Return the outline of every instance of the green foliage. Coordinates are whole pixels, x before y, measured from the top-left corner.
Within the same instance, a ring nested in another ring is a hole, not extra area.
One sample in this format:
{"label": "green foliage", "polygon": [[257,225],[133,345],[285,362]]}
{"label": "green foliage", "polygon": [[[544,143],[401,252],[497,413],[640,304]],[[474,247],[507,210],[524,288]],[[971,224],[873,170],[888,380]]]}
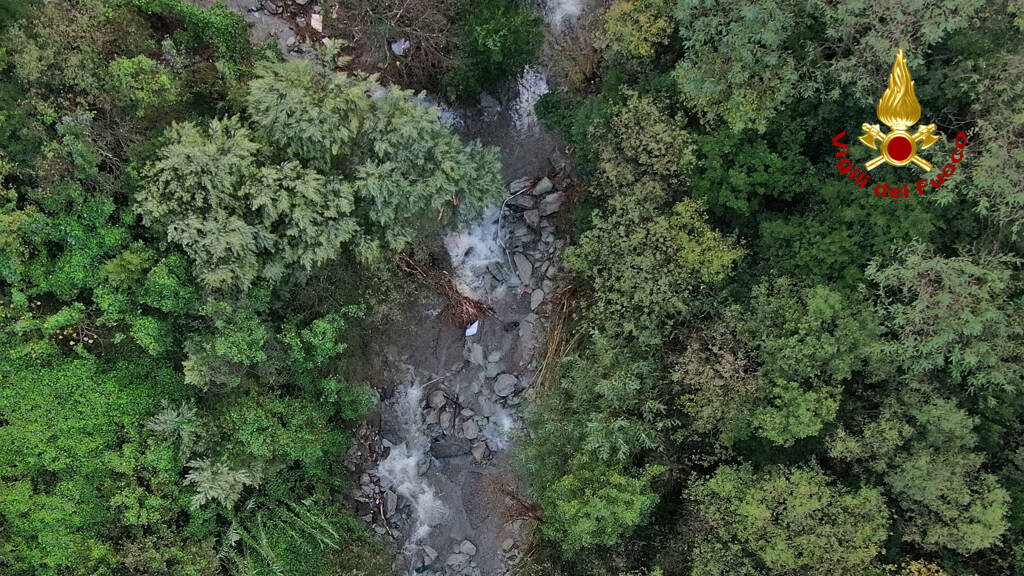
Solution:
{"label": "green foliage", "polygon": [[686,54],[676,66],[675,73],[683,102],[698,111],[705,122],[712,125],[722,121],[736,132],[748,128],[763,132],[777,109],[786,104],[796,92],[797,65],[785,42],[799,23],[796,14],[787,3],[768,0],[750,2],[694,0],[679,0],[675,14]]}
{"label": "green foliage", "polygon": [[627,66],[641,65],[653,58],[658,48],[668,43],[673,29],[673,23],[671,19],[672,3],[666,0],[620,0],[613,3],[604,13],[600,38],[607,45],[605,54]]}
{"label": "green foliage", "polygon": [[446,87],[451,96],[458,98],[471,98],[481,91],[494,91],[498,83],[520,72],[524,66],[530,63],[543,40],[542,23],[529,8],[514,0],[482,0],[468,3],[462,25],[460,44],[454,57],[454,65],[445,81]]}
{"label": "green foliage", "polygon": [[146,169],[147,181],[136,202],[146,224],[160,228],[196,262],[195,276],[207,287],[219,291],[246,290],[259,279],[273,283],[307,274],[314,268],[339,257],[344,246],[366,261],[412,247],[427,233],[461,215],[472,216],[500,191],[496,153],[475,143],[465,147],[438,119],[436,111],[409,100],[408,93],[392,90],[372,99],[376,84],[338,74],[323,78],[304,61],[263,67],[247,99],[257,133],[247,129],[239,117],[212,121],[206,130],[189,123],[172,126],[158,160]]}
{"label": "green foliage", "polygon": [[184,43],[191,51],[210,45],[216,49],[218,58],[234,65],[240,65],[250,57],[252,50],[248,40],[248,28],[242,16],[216,1],[207,9],[200,8],[184,0],[133,0],[134,4],[142,11],[149,14],[164,14],[181,20]]}
{"label": "green foliage", "polygon": [[963,554],[969,554],[994,544],[1006,529],[1006,516],[1009,497],[994,476],[981,470],[984,457],[975,450],[977,439],[973,431],[976,420],[954,402],[937,397],[921,399],[911,395],[906,401],[887,403],[879,417],[865,424],[861,435],[856,437],[842,431],[836,438],[831,449],[833,456],[860,462],[881,476],[889,490],[906,513],[901,525],[904,539],[916,543],[929,550],[948,548]]}
{"label": "green foliage", "polygon": [[586,548],[600,545],[609,546],[616,544],[633,529],[647,520],[648,515],[658,501],[658,497],[649,486],[651,478],[661,472],[661,468],[648,468],[637,479],[600,466],[595,469],[584,469],[564,475],[548,490],[542,502],[547,513],[543,529],[546,536],[556,539],[569,554],[575,554]]}
{"label": "green foliage", "polygon": [[766,403],[759,405],[752,410],[753,427],[757,434],[781,446],[790,446],[797,440],[817,435],[825,425],[834,419],[838,408],[837,389],[828,387],[820,387],[808,390],[799,384],[784,380],[776,380],[767,392]]}
{"label": "green foliage", "polygon": [[1015,262],[1012,258],[968,254],[950,258],[938,256],[921,244],[914,244],[900,251],[897,261],[886,267],[880,262],[874,262],[867,268],[867,276],[878,286],[880,303],[885,312],[891,339],[900,345],[884,347],[883,356],[894,365],[898,366],[911,378],[944,380],[955,390],[964,392],[989,405],[1019,389],[1021,374],[1020,358],[1021,312],[1011,281],[1010,268]]}
{"label": "green foliage", "polygon": [[674,191],[687,182],[687,177],[696,161],[692,136],[685,128],[685,117],[671,114],[653,98],[630,91],[623,91],[623,103],[611,107],[606,121],[599,124],[592,130],[591,136],[597,143],[597,165],[600,184],[595,189],[595,195],[609,197],[627,192],[636,201],[651,205],[659,205],[671,196]]}
{"label": "green foliage", "polygon": [[832,383],[848,379],[864,366],[867,347],[875,343],[881,331],[871,310],[855,296],[846,296],[827,286],[802,287],[785,278],[777,278],[763,283],[754,288],[749,312],[744,318],[742,327],[744,339],[754,351],[763,373],[770,378],[782,378],[799,382],[820,381]]}
{"label": "green foliage", "polygon": [[108,90],[118,103],[133,111],[140,117],[153,110],[165,107],[174,102],[177,97],[176,88],[170,76],[156,63],[142,55],[130,59],[122,58],[110,63],[108,71]]}
{"label": "green foliage", "polygon": [[834,483],[820,470],[812,466],[789,470],[777,469],[758,474],[746,465],[740,467],[722,466],[709,478],[696,483],[687,493],[697,508],[700,521],[707,527],[698,531],[692,572],[693,576],[735,574],[805,574],[840,575],[854,573],[868,565],[879,552],[888,532],[888,514],[879,490],[868,487],[850,490]]}
{"label": "green foliage", "polygon": [[[159,400],[181,398],[180,378],[168,367],[140,358],[108,365],[88,355],[63,359],[36,361],[16,360],[12,350],[6,348],[0,391],[0,416],[6,424],[0,428],[0,442],[6,447],[0,459],[4,545],[5,571],[11,574],[79,574],[113,572],[133,560],[131,554],[119,554],[118,550],[137,549],[140,570],[162,571],[175,564],[185,574],[206,563],[201,550],[175,537],[188,520],[179,507],[182,495],[174,451],[164,442],[149,442],[140,423],[156,410]],[[49,357],[60,352],[49,344]]]}
{"label": "green foliage", "polygon": [[594,295],[588,311],[595,325],[609,334],[619,334],[647,342],[659,342],[665,329],[696,314],[717,283],[727,275],[733,263],[742,253],[735,245],[710,228],[704,220],[702,207],[694,201],[685,200],[675,205],[670,215],[660,215],[642,203],[616,199],[610,214],[594,212],[593,225],[566,254],[566,263],[587,281]]}

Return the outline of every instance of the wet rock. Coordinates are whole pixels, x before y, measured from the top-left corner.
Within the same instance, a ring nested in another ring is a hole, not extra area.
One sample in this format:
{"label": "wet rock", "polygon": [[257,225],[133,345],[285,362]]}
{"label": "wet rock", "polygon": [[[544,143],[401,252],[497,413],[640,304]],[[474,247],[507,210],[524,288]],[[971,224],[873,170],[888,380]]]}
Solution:
{"label": "wet rock", "polygon": [[523,213],[524,221],[530,226],[534,228],[538,228],[540,224],[540,214],[539,210],[535,209],[527,210]]}
{"label": "wet rock", "polygon": [[472,446],[471,453],[475,460],[475,461],[480,462],[486,457],[487,453],[487,447],[486,442],[478,442]]}
{"label": "wet rock", "polygon": [[453,458],[468,455],[471,451],[471,446],[469,442],[465,440],[460,439],[456,440],[440,440],[432,443],[430,450],[431,455],[439,459]]}
{"label": "wet rock", "polygon": [[524,177],[514,181],[509,184],[509,194],[515,194],[526,189],[530,183],[530,179]]}
{"label": "wet rock", "polygon": [[503,364],[495,362],[490,362],[487,366],[485,374],[486,378],[494,378],[504,370]]}
{"label": "wet rock", "polygon": [[386,517],[391,518],[389,517],[393,516],[397,508],[397,495],[393,492],[389,490],[385,495],[385,503]]}
{"label": "wet rock", "polygon": [[483,350],[482,346],[478,343],[473,343],[470,347],[468,359],[472,364],[479,366],[484,366],[485,363],[484,358]]}
{"label": "wet rock", "polygon": [[456,567],[465,565],[470,559],[469,555],[462,553],[455,553],[448,556],[445,563],[449,566]]}
{"label": "wet rock", "polygon": [[406,52],[410,46],[410,41],[406,38],[400,38],[390,44],[391,51],[398,57],[404,56]]}
{"label": "wet rock", "polygon": [[501,112],[501,106],[500,102],[489,94],[482,92],[479,97],[480,108],[485,118],[490,119],[496,118]]}
{"label": "wet rock", "polygon": [[512,394],[515,390],[516,385],[518,381],[517,377],[511,374],[506,373],[498,376],[493,385],[493,387],[495,394],[501,397],[506,397]]}
{"label": "wet rock", "polygon": [[534,197],[521,193],[509,199],[507,205],[525,209],[529,209],[535,207],[535,201]]}
{"label": "wet rock", "polygon": [[531,279],[533,266],[524,254],[520,253],[516,253],[513,257],[519,277],[523,284],[529,284]]}
{"label": "wet rock", "polygon": [[463,540],[460,546],[460,551],[465,554],[469,556],[473,556],[477,553],[477,549],[475,545],[471,541],[467,540]]}
{"label": "wet rock", "polygon": [[540,202],[539,210],[541,216],[548,216],[560,210],[563,199],[563,194],[559,192],[560,193],[554,193],[547,196]]}
{"label": "wet rock", "polygon": [[429,397],[429,404],[432,408],[436,409],[440,409],[445,405],[446,401],[444,391],[439,389],[431,393]]}
{"label": "wet rock", "polygon": [[477,424],[474,420],[466,420],[462,425],[462,429],[463,435],[466,439],[471,440],[476,439],[479,434],[479,428]]}
{"label": "wet rock", "polygon": [[427,411],[424,419],[425,424],[430,425],[439,423],[439,411],[431,409]]}
{"label": "wet rock", "polygon": [[424,545],[423,548],[424,555],[427,563],[432,563],[436,559],[438,555],[437,551],[428,545]]}
{"label": "wet rock", "polygon": [[541,303],[542,303],[545,296],[545,292],[541,289],[537,289],[532,292],[531,297],[531,301],[530,305],[532,310],[536,310]]}
{"label": "wet rock", "polygon": [[544,177],[536,184],[533,191],[535,195],[542,195],[547,194],[553,190],[553,185],[549,178]]}

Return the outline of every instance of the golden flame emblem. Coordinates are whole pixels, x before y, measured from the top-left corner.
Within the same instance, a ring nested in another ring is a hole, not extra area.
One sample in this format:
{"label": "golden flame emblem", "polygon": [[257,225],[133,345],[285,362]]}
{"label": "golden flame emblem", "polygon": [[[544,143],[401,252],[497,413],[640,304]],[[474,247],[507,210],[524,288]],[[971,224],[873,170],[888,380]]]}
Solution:
{"label": "golden flame emblem", "polygon": [[878,104],[877,113],[879,120],[893,130],[887,134],[882,133],[879,125],[862,124],[865,133],[858,139],[868,147],[880,151],[880,155],[864,164],[869,171],[884,162],[894,166],[903,166],[912,163],[927,171],[933,166],[918,155],[916,151],[927,149],[941,138],[934,134],[936,124],[920,126],[914,134],[909,134],[908,129],[919,121],[921,114],[921,108],[914,92],[914,87],[903,51],[900,48],[889,76],[888,86]]}

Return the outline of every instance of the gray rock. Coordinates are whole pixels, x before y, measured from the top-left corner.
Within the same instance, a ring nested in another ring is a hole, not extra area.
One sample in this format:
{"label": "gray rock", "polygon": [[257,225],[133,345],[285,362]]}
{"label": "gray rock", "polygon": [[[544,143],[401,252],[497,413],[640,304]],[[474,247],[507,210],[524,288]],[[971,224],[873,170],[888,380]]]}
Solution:
{"label": "gray rock", "polygon": [[462,553],[455,553],[448,556],[445,563],[449,566],[460,566],[466,564],[470,559],[469,555]]}
{"label": "gray rock", "polygon": [[516,385],[518,381],[517,377],[511,374],[506,373],[498,376],[493,385],[493,387],[495,394],[501,397],[506,397],[512,394],[515,390]]}
{"label": "gray rock", "polygon": [[479,97],[480,108],[485,118],[490,119],[496,118],[501,112],[501,106],[500,102],[489,94],[482,92]]}
{"label": "gray rock", "polygon": [[432,409],[427,411],[424,420],[425,424],[430,425],[439,423],[439,414],[438,410]]}
{"label": "gray rock", "polygon": [[390,518],[395,513],[397,506],[397,495],[390,490],[386,492],[385,499],[385,503],[386,517]]}
{"label": "gray rock", "polygon": [[563,194],[559,192],[560,193],[554,193],[547,196],[540,202],[540,206],[539,208],[541,216],[548,216],[560,210],[563,199]]}
{"label": "gray rock", "polygon": [[514,181],[509,184],[509,194],[515,194],[527,188],[530,183],[530,179],[524,177]]}
{"label": "gray rock", "polygon": [[473,343],[470,347],[470,353],[468,358],[470,362],[478,366],[484,366],[485,364],[483,350],[482,346],[478,343]]}
{"label": "gray rock", "polygon": [[533,208],[535,204],[535,199],[531,196],[524,193],[512,197],[508,200],[507,205],[527,209]]}
{"label": "gray rock", "polygon": [[487,366],[485,374],[486,378],[491,378],[495,377],[504,370],[504,366],[502,363],[494,362],[490,362]]}
{"label": "gray rock", "polygon": [[427,563],[431,563],[437,558],[438,554],[433,548],[427,545],[423,545],[423,550],[424,554],[427,559]]}
{"label": "gray rock", "polygon": [[493,277],[493,278],[499,282],[506,282],[506,274],[502,266],[496,263],[492,263],[487,265],[487,269]]}
{"label": "gray rock", "polygon": [[477,548],[472,542],[468,540],[464,540],[460,546],[460,551],[465,554],[469,556],[474,556],[477,552]]}
{"label": "gray rock", "polygon": [[545,292],[541,289],[537,289],[532,292],[531,297],[531,301],[530,305],[532,310],[536,310],[541,303],[542,303],[545,296]]}
{"label": "gray rock", "polygon": [[536,209],[531,209],[523,212],[523,217],[525,222],[530,226],[534,228],[538,227],[540,223],[540,212]]}
{"label": "gray rock", "polygon": [[391,52],[400,57],[405,55],[410,46],[410,41],[405,38],[401,38],[391,43],[390,44]]}
{"label": "gray rock", "polygon": [[442,429],[447,430],[451,427],[453,418],[452,412],[446,410],[440,413],[439,420],[439,424]]}
{"label": "gray rock", "polygon": [[520,253],[516,253],[513,257],[518,273],[520,281],[524,284],[529,284],[531,279],[533,266],[524,254]]}
{"label": "gray rock", "polygon": [[478,462],[482,461],[487,454],[487,447],[486,442],[478,442],[472,446],[471,452],[475,460]]}
{"label": "gray rock", "polygon": [[488,362],[497,362],[501,360],[502,354],[501,350],[494,350],[489,353],[487,357]]}
{"label": "gray rock", "polygon": [[469,440],[473,440],[477,438],[479,434],[479,428],[477,424],[474,420],[468,420],[462,423],[462,428],[463,436]]}
{"label": "gray rock", "polygon": [[297,42],[297,41],[296,37],[292,36],[290,36],[286,41],[286,46],[290,48],[295,46]]}
{"label": "gray rock", "polygon": [[446,402],[445,395],[443,390],[438,389],[432,392],[429,397],[429,404],[432,408],[436,409],[440,409],[444,406]]}
{"label": "gray rock", "polygon": [[469,454],[471,450],[471,446],[469,442],[464,440],[440,440],[433,443],[430,448],[430,454],[439,459],[453,458]]}
{"label": "gray rock", "polygon": [[304,16],[300,16],[295,19],[296,24],[299,28],[303,28],[305,27],[307,22],[305,17]]}
{"label": "gray rock", "polygon": [[502,549],[505,553],[511,550],[515,547],[515,543],[512,538],[508,538],[503,541],[502,545]]}
{"label": "gray rock", "polygon": [[533,191],[535,195],[542,195],[547,194],[553,190],[553,185],[549,178],[544,177],[536,184]]}

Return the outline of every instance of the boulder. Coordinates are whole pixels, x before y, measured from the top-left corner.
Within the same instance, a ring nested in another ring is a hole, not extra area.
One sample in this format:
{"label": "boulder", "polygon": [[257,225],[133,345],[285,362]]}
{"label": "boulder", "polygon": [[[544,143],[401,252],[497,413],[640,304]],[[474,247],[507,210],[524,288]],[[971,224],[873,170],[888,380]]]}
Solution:
{"label": "boulder", "polygon": [[535,209],[530,209],[523,212],[523,217],[525,222],[530,226],[534,228],[538,228],[540,224],[540,214],[539,210]]}
{"label": "boulder", "polygon": [[439,459],[453,458],[468,455],[471,451],[471,446],[469,442],[464,440],[440,440],[432,443],[430,449],[431,455]]}
{"label": "boulder", "polygon": [[514,181],[509,184],[509,194],[515,194],[526,189],[530,183],[530,179],[524,177]]}
{"label": "boulder", "polygon": [[464,540],[460,546],[460,551],[465,554],[469,556],[474,556],[477,552],[477,548],[472,542],[468,540]]}
{"label": "boulder", "polygon": [[390,43],[391,52],[400,57],[404,56],[406,52],[410,46],[410,41],[406,38],[402,38]]}
{"label": "boulder", "polygon": [[533,190],[534,194],[539,196],[547,194],[553,190],[553,184],[548,177],[544,177],[536,184]]}
{"label": "boulder", "polygon": [[463,436],[469,440],[473,440],[477,438],[479,434],[479,428],[475,420],[470,419],[462,423],[462,428]]}
{"label": "boulder", "polygon": [[445,395],[443,390],[438,389],[432,392],[429,397],[429,404],[432,408],[436,409],[440,409],[444,406],[446,402]]}
{"label": "boulder", "polygon": [[506,373],[498,376],[493,385],[493,387],[495,394],[501,397],[506,397],[514,393],[518,381],[517,377],[511,374]]}
{"label": "boulder", "polygon": [[563,193],[554,193],[545,197],[540,203],[539,210],[542,217],[548,216],[560,210],[563,199]]}
{"label": "boulder", "polygon": [[532,292],[530,305],[532,310],[536,310],[543,301],[545,295],[544,291],[540,289],[537,289]]}
{"label": "boulder", "polygon": [[525,255],[517,252],[513,257],[514,262],[516,266],[519,278],[523,284],[529,284],[531,279],[533,266]]}
{"label": "boulder", "polygon": [[480,462],[486,457],[487,453],[487,447],[486,442],[478,442],[472,446],[471,453],[475,460],[475,461]]}

